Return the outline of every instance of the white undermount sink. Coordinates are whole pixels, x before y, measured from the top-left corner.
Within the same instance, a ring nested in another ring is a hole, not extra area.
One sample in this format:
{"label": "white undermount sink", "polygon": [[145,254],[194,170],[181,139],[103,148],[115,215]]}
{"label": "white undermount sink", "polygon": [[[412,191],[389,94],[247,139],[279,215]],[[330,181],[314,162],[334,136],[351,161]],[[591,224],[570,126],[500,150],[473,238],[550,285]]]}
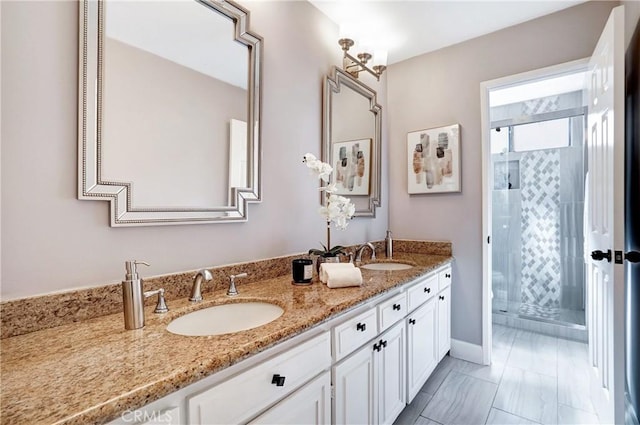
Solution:
{"label": "white undermount sink", "polygon": [[167,330],[171,333],[188,336],[205,336],[218,335],[237,332],[250,329],[264,325],[280,317],[284,311],[280,306],[264,302],[241,302],[218,305],[195,311],[175,319],[167,325]]}
{"label": "white undermount sink", "polygon": [[401,263],[382,262],[378,263],[371,263],[360,266],[361,268],[371,270],[382,270],[386,271],[405,270],[413,268],[413,266],[409,264]]}

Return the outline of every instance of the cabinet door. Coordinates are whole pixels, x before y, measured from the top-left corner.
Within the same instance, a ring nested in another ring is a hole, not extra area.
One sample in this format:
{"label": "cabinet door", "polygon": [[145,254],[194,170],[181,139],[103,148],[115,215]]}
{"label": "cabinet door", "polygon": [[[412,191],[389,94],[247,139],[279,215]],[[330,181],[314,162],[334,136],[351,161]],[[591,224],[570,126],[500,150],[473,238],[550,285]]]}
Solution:
{"label": "cabinet door", "polygon": [[438,330],[437,299],[433,298],[426,303],[407,318],[407,404],[410,403],[420,390],[436,366],[439,360]]}
{"label": "cabinet door", "polygon": [[377,393],[374,384],[374,352],[372,348],[372,344],[368,344],[350,357],[333,367],[333,381],[335,393],[333,415],[333,424],[372,424],[376,422],[375,411]]}
{"label": "cabinet door", "polygon": [[439,293],[438,298],[438,344],[439,348],[438,353],[438,360],[442,359],[446,353],[450,350],[451,340],[450,332],[451,326],[451,302],[450,298],[451,290],[450,286]]}
{"label": "cabinet door", "polygon": [[375,353],[374,359],[378,390],[378,423],[385,424],[391,424],[403,410],[406,404],[405,389],[406,391],[405,344],[405,328],[404,321],[402,321],[381,336],[379,342],[382,345],[380,351]]}
{"label": "cabinet door", "polygon": [[290,425],[313,424],[318,425],[330,423],[331,416],[330,373],[326,372],[300,389],[252,421],[251,424],[275,424]]}

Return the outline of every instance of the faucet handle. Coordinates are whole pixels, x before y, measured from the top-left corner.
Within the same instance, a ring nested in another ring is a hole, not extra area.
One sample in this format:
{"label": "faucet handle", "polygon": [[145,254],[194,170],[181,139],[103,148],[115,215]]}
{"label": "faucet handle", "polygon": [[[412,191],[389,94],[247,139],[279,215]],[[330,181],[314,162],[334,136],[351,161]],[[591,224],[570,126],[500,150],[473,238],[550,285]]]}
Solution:
{"label": "faucet handle", "polygon": [[242,273],[235,275],[231,275],[229,276],[230,280],[230,286],[227,292],[227,296],[234,296],[238,295],[238,292],[235,285],[235,279],[238,278],[246,277],[249,275],[246,273]]}
{"label": "faucet handle", "polygon": [[159,314],[166,313],[170,310],[167,307],[164,295],[165,290],[162,288],[156,289],[158,290],[147,291],[143,293],[144,299],[157,294],[158,296],[157,303],[154,312]]}

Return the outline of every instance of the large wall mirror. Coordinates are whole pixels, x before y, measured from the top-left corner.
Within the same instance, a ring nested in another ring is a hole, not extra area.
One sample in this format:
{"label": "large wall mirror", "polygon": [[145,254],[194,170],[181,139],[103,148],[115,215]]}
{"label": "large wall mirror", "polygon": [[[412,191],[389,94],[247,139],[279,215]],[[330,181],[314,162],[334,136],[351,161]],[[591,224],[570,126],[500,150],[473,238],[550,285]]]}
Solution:
{"label": "large wall mirror", "polygon": [[376,92],[341,69],[334,67],[330,76],[324,79],[323,132],[322,159],[334,168],[332,178],[338,189],[338,194],[348,197],[353,201],[356,207],[355,216],[368,217],[375,217],[375,208],[380,206],[381,169],[381,106],[376,103]]}
{"label": "large wall mirror", "polygon": [[79,143],[78,199],[111,201],[111,226],[130,226],[243,221],[247,220],[247,203],[261,201],[260,157],[260,116],[262,39],[248,29],[248,11],[231,1],[219,0],[143,1],[115,0],[84,0],[80,2]]}

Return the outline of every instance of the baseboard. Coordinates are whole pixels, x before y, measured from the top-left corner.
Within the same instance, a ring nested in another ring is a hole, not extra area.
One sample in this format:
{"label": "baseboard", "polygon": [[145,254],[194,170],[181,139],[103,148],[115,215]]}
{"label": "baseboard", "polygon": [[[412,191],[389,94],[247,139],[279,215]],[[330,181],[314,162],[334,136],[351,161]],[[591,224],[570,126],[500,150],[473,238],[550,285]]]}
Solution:
{"label": "baseboard", "polygon": [[475,363],[479,364],[483,364],[483,353],[482,346],[473,344],[460,340],[452,339],[451,342],[450,356],[456,358]]}

